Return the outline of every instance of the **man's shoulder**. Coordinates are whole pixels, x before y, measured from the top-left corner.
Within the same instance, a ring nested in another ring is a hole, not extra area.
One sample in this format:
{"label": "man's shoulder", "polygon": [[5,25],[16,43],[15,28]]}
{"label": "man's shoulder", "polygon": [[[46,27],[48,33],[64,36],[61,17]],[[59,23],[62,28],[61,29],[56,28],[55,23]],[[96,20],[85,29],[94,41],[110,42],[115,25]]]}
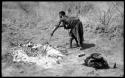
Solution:
{"label": "man's shoulder", "polygon": [[79,20],[79,17],[69,16],[65,16],[67,17],[60,18],[60,21],[70,21],[75,20]]}
{"label": "man's shoulder", "polygon": [[69,20],[79,20],[79,17],[71,16],[70,15]]}

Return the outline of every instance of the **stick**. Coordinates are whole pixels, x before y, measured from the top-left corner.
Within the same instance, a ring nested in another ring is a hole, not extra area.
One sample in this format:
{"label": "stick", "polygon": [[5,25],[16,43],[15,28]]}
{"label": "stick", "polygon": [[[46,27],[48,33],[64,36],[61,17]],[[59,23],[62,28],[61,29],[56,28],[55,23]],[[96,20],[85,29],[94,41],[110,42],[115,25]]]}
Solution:
{"label": "stick", "polygon": [[52,36],[48,39],[50,40],[46,43],[48,44],[46,48],[43,53],[43,55],[46,55],[46,50],[51,40]]}

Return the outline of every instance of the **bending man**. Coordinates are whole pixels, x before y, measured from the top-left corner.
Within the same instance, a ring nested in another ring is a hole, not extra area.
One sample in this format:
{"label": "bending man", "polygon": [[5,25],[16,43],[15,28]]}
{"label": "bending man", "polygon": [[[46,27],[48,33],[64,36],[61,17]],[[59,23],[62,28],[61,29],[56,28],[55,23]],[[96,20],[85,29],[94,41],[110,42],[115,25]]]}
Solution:
{"label": "bending man", "polygon": [[63,28],[71,31],[69,31],[70,41],[70,48],[72,48],[72,41],[75,40],[77,45],[77,47],[81,47],[82,49],[84,39],[83,36],[83,27],[82,22],[78,19],[80,18],[74,17],[70,17],[66,16],[64,11],[60,11],[59,14],[60,20],[58,24],[57,24],[55,28],[51,34],[52,37],[54,33],[59,27],[65,27]]}

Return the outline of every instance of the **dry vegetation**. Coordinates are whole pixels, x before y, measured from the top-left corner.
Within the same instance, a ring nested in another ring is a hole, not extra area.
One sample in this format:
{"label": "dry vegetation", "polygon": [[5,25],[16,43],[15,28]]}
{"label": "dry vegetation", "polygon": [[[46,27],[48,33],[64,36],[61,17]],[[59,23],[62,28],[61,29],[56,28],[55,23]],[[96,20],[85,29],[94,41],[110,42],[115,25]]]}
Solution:
{"label": "dry vegetation", "polygon": [[[94,52],[98,52],[102,53],[107,56],[108,60],[112,61],[111,60],[110,57],[114,58],[117,57],[116,63],[117,61],[118,63],[117,64],[123,67],[123,40],[124,32],[123,34],[124,16],[124,2],[2,2],[2,59],[8,53],[10,48],[16,46],[20,45],[18,44],[23,44],[28,42],[31,41],[35,43],[39,43],[44,44],[49,38],[52,31],[52,29],[57,22],[58,20],[58,13],[61,9],[62,10],[66,11],[67,15],[74,16],[78,16],[82,22],[82,24],[83,22],[85,43],[92,43],[96,45],[94,46],[81,51],[76,48],[72,49],[67,48],[69,44],[68,39],[68,34],[66,30],[60,28],[54,35],[54,36],[50,42],[52,46],[60,47],[60,46],[64,48],[70,53],[71,53],[71,59],[73,60],[77,60],[75,59],[79,58],[74,55],[84,52],[89,54]],[[119,76],[123,75],[123,68],[120,68],[115,70],[111,69],[107,70],[102,73],[101,71],[96,71],[94,74],[90,73],[91,71],[80,73],[78,71],[82,72],[83,67],[81,67],[81,69],[77,66],[71,65],[69,68],[68,64],[64,66],[64,69],[68,69],[66,70],[62,70],[65,73],[56,73],[61,70],[59,69],[56,71],[54,70],[53,69],[54,73],[51,72],[52,70],[45,70],[47,71],[42,70],[40,71],[38,69],[29,73],[28,70],[33,70],[34,67],[32,66],[26,70],[27,67],[21,67],[24,68],[19,70],[25,70],[25,74],[22,75],[26,76],[30,75],[37,76],[50,76],[48,75],[57,76],[54,74],[58,74],[60,76],[73,76],[71,75],[80,76]],[[4,74],[8,71],[14,70],[16,70],[11,68],[13,67],[6,68],[8,67],[10,63],[8,63],[4,66],[5,61],[4,63],[3,61],[3,75],[5,76],[9,75],[10,76],[21,76],[21,74],[20,74],[15,71],[16,73],[17,74],[10,73],[12,74]],[[106,73],[107,71],[112,74],[111,75],[107,73]],[[88,69],[90,68],[85,68],[85,70],[90,70]],[[79,61],[78,62],[74,62],[74,63],[78,63]],[[42,73],[41,71],[45,71]],[[90,69],[91,70],[93,71],[93,69]],[[69,63],[71,62],[70,60]]]}

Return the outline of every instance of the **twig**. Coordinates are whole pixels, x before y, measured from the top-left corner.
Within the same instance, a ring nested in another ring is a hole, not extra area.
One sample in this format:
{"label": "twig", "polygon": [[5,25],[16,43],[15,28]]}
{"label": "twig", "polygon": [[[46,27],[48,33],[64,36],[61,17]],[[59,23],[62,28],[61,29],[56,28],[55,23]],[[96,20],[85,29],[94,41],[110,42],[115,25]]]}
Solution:
{"label": "twig", "polygon": [[49,42],[48,40],[47,45],[44,51],[43,50],[43,55],[46,55],[46,51],[48,46],[49,46],[49,43],[52,37],[52,35],[49,39]]}

